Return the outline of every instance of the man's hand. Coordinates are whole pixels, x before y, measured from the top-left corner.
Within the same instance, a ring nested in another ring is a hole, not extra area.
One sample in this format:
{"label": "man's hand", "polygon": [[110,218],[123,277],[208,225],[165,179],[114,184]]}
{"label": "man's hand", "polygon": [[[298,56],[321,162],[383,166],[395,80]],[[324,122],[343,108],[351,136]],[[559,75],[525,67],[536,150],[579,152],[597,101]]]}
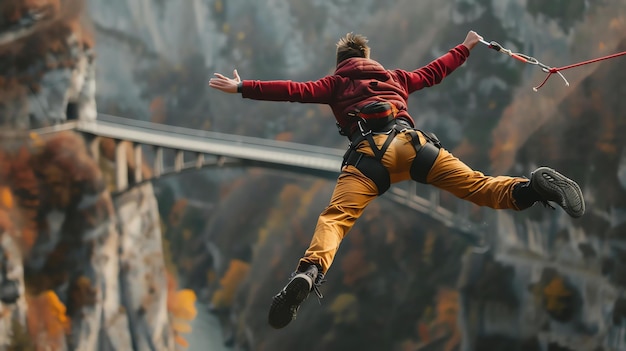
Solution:
{"label": "man's hand", "polygon": [[473,31],[469,31],[463,43],[462,44],[466,46],[469,50],[473,49],[476,45],[483,37],[479,35],[475,32]]}
{"label": "man's hand", "polygon": [[227,93],[237,93],[237,87],[241,80],[236,69],[233,72],[234,78],[229,78],[223,75],[218,73],[214,73],[215,77],[211,78],[209,82],[209,86]]}

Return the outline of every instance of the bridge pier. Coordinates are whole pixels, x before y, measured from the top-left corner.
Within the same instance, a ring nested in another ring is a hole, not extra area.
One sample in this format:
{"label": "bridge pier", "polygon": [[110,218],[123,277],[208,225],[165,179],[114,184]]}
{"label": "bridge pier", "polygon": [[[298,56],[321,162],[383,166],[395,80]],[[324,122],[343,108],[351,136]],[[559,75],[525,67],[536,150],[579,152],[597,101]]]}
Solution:
{"label": "bridge pier", "polygon": [[205,157],[203,153],[197,153],[195,167],[198,169],[202,168],[204,164],[205,160]]}
{"label": "bridge pier", "polygon": [[116,140],[115,143],[115,177],[116,191],[120,192],[126,190],[128,186],[128,168],[126,150],[124,141]]}
{"label": "bridge pier", "polygon": [[184,152],[181,150],[177,150],[174,162],[174,169],[176,173],[178,173],[183,169],[184,165]]}
{"label": "bridge pier", "polygon": [[100,137],[95,135],[89,144],[89,149],[92,156],[97,165],[100,161]]}
{"label": "bridge pier", "polygon": [[134,180],[136,184],[141,182],[143,181],[142,164],[143,164],[142,145],[140,144],[135,144],[134,147],[134,161],[135,159],[134,168]]}
{"label": "bridge pier", "polygon": [[154,178],[159,178],[163,173],[163,148],[161,147],[156,147],[155,151],[154,166],[153,164],[154,174]]}

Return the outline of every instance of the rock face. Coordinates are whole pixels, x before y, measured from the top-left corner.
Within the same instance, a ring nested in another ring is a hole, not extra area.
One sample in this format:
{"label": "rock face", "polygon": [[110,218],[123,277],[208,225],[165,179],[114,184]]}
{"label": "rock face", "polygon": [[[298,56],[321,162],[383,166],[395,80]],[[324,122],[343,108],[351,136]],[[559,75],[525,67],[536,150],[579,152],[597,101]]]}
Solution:
{"label": "rock face", "polygon": [[[120,255],[119,259],[120,269],[119,280],[122,303],[128,317],[134,349],[169,350],[174,350],[174,337],[169,325],[169,320],[167,308],[167,298],[168,290],[161,239],[161,230],[158,209],[152,185],[148,184],[133,189],[119,196],[115,202],[119,221],[118,226],[121,232],[120,241],[118,248]],[[117,347],[113,349],[125,349]]]}
{"label": "rock face", "polygon": [[51,134],[26,133],[22,130],[50,126],[67,120],[96,118],[96,59],[90,27],[82,13],[83,3],[75,0],[25,1],[7,0],[0,3],[0,47],[2,63],[0,69],[0,122],[3,128],[0,143],[0,251],[2,273],[0,277],[0,308],[3,312],[0,324],[0,349],[103,350],[175,350],[175,332],[171,325],[168,296],[172,291],[166,272],[161,242],[161,223],[156,199],[151,183],[137,186],[123,193],[113,195],[106,182],[111,161],[104,157],[97,161],[92,158],[87,143],[92,140],[70,132]]}
{"label": "rock face", "polygon": [[3,55],[1,97],[2,125],[15,128],[35,128],[61,122],[67,119],[88,118],[96,118],[95,91],[95,72],[92,34],[81,16],[82,0],[53,0],[37,2],[24,2],[9,0],[3,3],[1,11],[2,15],[0,22],[0,44]]}

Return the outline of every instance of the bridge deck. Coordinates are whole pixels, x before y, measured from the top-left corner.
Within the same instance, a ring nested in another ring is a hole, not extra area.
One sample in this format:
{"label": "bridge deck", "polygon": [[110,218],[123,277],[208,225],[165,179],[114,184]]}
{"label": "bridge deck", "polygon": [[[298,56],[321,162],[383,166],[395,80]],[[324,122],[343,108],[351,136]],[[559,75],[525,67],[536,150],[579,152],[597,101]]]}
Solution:
{"label": "bridge deck", "polygon": [[78,121],[75,128],[79,131],[95,135],[166,148],[233,158],[241,161],[248,166],[260,166],[274,168],[278,167],[306,173],[331,179],[336,179],[339,173],[344,150],[250,137],[232,135],[152,123],[105,115],[99,115],[96,121]]}

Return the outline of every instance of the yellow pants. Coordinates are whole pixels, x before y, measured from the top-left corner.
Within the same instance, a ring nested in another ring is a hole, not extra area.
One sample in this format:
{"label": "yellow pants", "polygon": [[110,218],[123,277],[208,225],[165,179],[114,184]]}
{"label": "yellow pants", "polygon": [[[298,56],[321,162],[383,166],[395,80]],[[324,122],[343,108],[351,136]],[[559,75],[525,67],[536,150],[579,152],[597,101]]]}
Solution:
{"label": "yellow pants", "polygon": [[[311,243],[300,263],[305,265],[316,264],[321,267],[323,274],[327,272],[332,263],[341,241],[361,215],[368,204],[378,196],[378,190],[373,181],[366,177],[354,166],[344,166],[338,179],[329,204],[319,217]],[[446,150],[442,148],[427,177],[427,183],[451,193],[457,197],[481,206],[486,206],[496,209],[508,209],[519,210],[512,197],[512,189],[516,183],[529,181],[525,178],[502,176],[492,177],[473,170]],[[409,134],[404,132],[398,134],[392,141],[382,159],[383,164],[389,172],[392,184],[402,181],[410,180],[410,169],[416,153]],[[363,141],[357,150],[373,157],[371,148],[367,141]],[[388,135],[375,135],[374,140],[380,149]],[[426,141],[418,131],[421,145]]]}

